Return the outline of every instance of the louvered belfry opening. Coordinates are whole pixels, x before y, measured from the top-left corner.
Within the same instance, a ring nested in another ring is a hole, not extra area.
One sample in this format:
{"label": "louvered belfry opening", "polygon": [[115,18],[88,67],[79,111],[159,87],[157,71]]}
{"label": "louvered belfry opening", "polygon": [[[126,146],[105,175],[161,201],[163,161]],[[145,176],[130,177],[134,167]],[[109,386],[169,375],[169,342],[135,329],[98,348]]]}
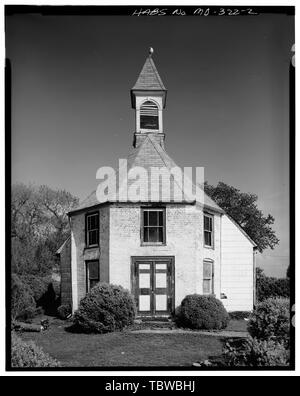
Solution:
{"label": "louvered belfry opening", "polygon": [[154,102],[150,101],[145,101],[147,102],[144,102],[140,109],[140,128],[143,129],[157,130],[159,129],[159,125],[158,108],[156,104]]}

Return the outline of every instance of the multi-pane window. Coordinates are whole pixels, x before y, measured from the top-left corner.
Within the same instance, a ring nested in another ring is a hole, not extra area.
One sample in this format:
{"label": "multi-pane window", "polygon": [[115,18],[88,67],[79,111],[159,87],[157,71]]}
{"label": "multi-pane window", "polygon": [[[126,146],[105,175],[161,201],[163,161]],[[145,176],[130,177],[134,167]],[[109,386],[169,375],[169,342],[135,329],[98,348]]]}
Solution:
{"label": "multi-pane window", "polygon": [[87,292],[88,292],[100,281],[99,270],[99,262],[98,260],[95,260],[91,261],[87,261],[86,264],[86,281],[87,279],[86,286]]}
{"label": "multi-pane window", "polygon": [[98,245],[99,241],[99,213],[91,213],[93,214],[88,214],[86,217],[86,238],[87,246],[94,246]]}
{"label": "multi-pane window", "polygon": [[142,243],[156,243],[161,244],[165,243],[165,209],[142,209]]}
{"label": "multi-pane window", "polygon": [[152,129],[156,130],[159,129],[158,114],[158,109],[157,105],[153,102],[149,101],[145,101],[147,102],[144,102],[140,109],[140,128],[143,129]]}
{"label": "multi-pane window", "polygon": [[204,214],[204,245],[208,247],[213,247],[213,217],[212,215]]}
{"label": "multi-pane window", "polygon": [[203,264],[203,294],[205,295],[209,295],[214,293],[214,273],[213,262],[211,261],[204,261]]}

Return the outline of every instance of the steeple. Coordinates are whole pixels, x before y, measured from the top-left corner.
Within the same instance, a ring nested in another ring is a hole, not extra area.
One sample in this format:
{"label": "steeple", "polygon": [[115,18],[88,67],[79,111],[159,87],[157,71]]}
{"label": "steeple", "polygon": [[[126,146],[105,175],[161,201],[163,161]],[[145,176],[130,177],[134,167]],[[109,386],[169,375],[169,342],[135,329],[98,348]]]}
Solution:
{"label": "steeple", "polygon": [[150,46],[148,56],[136,82],[131,91],[131,103],[136,112],[136,129],[134,135],[134,147],[138,147],[145,137],[150,134],[163,148],[165,136],[163,130],[163,108],[165,108],[166,102],[166,95],[167,91],[160,77],[153,60],[152,57],[154,50]]}

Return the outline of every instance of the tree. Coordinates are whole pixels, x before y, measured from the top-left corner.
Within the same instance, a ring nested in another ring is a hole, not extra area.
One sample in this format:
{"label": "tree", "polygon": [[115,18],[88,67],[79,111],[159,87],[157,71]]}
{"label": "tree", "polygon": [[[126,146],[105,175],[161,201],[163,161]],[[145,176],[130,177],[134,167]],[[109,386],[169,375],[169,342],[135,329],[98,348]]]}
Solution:
{"label": "tree", "polygon": [[205,181],[204,188],[206,193],[242,228],[257,245],[259,252],[263,252],[267,248],[273,249],[279,243],[279,239],[276,236],[275,232],[271,227],[274,223],[274,218],[269,214],[265,217],[262,211],[258,209],[257,204],[258,196],[251,193],[243,193],[239,190],[220,181],[216,186],[210,185]]}
{"label": "tree", "polygon": [[265,300],[269,298],[290,298],[290,280],[286,278],[278,278],[270,277],[265,275],[263,269],[256,267],[256,295],[259,302]]}
{"label": "tree", "polygon": [[55,251],[64,241],[68,235],[69,231],[69,225],[67,213],[78,204],[78,199],[67,192],[63,190],[54,190],[46,186],[37,187],[20,184],[12,185],[11,220],[12,258],[12,271],[19,274],[35,273],[43,276],[50,273],[55,263]]}

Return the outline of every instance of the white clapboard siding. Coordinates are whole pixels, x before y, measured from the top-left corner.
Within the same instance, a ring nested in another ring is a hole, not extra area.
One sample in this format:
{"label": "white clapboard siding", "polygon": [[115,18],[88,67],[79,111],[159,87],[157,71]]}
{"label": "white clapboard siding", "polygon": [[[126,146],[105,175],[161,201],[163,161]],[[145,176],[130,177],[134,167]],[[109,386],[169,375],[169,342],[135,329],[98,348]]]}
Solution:
{"label": "white clapboard siding", "polygon": [[222,299],[223,304],[229,312],[236,311],[248,311],[253,309],[253,295],[254,291],[253,270],[253,245],[250,240],[246,237],[236,224],[230,220],[229,216],[222,215],[221,234],[221,292],[227,296],[227,299]]}

